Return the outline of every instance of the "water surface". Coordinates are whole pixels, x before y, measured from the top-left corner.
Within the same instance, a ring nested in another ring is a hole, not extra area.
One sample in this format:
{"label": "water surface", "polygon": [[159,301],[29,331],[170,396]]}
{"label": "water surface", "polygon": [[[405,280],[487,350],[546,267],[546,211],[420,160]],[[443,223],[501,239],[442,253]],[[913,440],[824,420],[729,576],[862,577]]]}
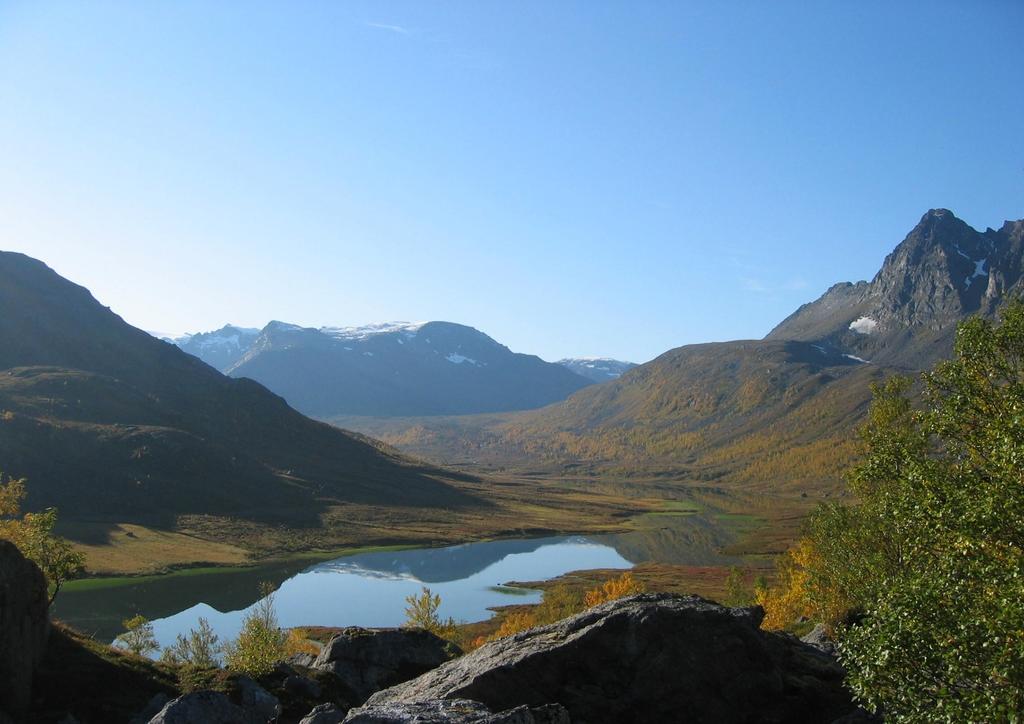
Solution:
{"label": "water surface", "polygon": [[309,625],[386,627],[400,625],[405,619],[406,596],[419,594],[425,585],[442,598],[440,616],[458,621],[476,621],[490,617],[489,608],[512,603],[532,603],[540,600],[540,592],[520,589],[512,593],[499,587],[509,581],[545,580],[575,570],[601,568],[630,568],[633,564],[608,545],[585,537],[557,537],[538,539],[497,541],[438,548],[360,553],[313,565],[295,573],[279,568],[262,568],[151,581],[114,588],[91,591],[70,591],[60,597],[56,616],[105,640],[119,633],[121,619],[138,611],[152,620],[156,637],[162,646],[173,642],[177,635],[197,626],[199,617],[206,617],[222,640],[236,637],[245,614],[256,601],[259,581],[280,579],[274,602],[282,627]]}

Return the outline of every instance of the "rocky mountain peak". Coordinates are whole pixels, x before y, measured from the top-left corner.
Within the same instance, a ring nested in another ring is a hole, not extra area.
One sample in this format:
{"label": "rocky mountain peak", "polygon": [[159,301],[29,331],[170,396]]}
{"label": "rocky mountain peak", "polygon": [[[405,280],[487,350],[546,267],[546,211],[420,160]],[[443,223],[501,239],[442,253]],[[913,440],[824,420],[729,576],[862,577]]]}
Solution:
{"label": "rocky mountain peak", "polygon": [[911,365],[947,352],[957,320],[974,313],[992,313],[998,301],[1021,279],[1021,222],[1007,222],[1000,231],[978,232],[945,208],[929,210],[898,246],[887,257],[871,283],[837,284],[816,301],[805,305],[775,328],[766,338],[820,342],[858,357],[896,362],[899,356]]}

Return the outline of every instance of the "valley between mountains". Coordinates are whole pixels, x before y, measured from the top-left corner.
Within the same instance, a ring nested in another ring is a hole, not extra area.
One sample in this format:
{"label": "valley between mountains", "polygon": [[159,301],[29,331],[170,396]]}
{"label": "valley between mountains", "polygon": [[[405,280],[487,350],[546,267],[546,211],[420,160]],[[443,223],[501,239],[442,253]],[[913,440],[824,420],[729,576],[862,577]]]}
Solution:
{"label": "valley between mountains", "polygon": [[[27,255],[0,252],[0,457],[6,474],[29,479],[27,509],[58,506],[62,532],[82,549],[91,574],[149,574],[198,565],[234,565],[290,556],[328,556],[342,548],[388,545],[419,545],[561,533],[630,533],[636,561],[660,562],[693,545],[757,566],[795,537],[802,517],[818,501],[840,495],[843,470],[858,453],[854,433],[870,402],[870,386],[896,372],[921,371],[950,353],[957,322],[970,315],[994,316],[1004,301],[1021,293],[1024,221],[978,232],[946,210],[931,210],[897,246],[872,280],[836,285],[780,322],[764,339],[682,346],[642,365],[595,358],[552,362],[512,351],[478,330],[449,322],[308,328],[273,321],[260,330],[232,327],[165,341],[132,327],[78,286]],[[721,584],[694,568],[680,572],[705,592]]]}

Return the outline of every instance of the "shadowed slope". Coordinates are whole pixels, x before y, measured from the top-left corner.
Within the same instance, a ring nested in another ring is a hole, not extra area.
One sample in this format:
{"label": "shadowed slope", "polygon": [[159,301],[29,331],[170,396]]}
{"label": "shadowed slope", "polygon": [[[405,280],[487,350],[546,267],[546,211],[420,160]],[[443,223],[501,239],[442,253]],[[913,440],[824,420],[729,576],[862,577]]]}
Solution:
{"label": "shadowed slope", "polygon": [[329,501],[460,507],[475,501],[444,483],[445,472],[403,458],[368,439],[307,419],[254,381],[228,379],[198,359],[131,326],[97,302],[86,289],[66,281],[42,263],[21,254],[0,252],[0,462],[8,474],[31,478],[29,506],[59,505],[63,517],[162,522],[182,513],[228,514],[266,520],[313,523]]}

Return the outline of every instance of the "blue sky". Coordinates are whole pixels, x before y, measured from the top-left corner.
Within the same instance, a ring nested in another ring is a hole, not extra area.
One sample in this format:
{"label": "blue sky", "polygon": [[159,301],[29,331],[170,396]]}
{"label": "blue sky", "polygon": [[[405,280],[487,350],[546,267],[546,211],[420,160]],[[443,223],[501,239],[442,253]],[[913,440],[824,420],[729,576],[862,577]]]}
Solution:
{"label": "blue sky", "polygon": [[642,361],[680,344],[762,336],[778,321],[837,281],[868,278],[928,208],[947,207],[979,229],[1024,216],[1024,4],[1016,0],[965,2],[187,2],[0,2],[0,247],[39,257],[140,328],[172,332],[205,330],[230,322],[256,327],[273,318],[312,326],[439,318],[473,325],[513,348],[546,357],[605,355]]}

